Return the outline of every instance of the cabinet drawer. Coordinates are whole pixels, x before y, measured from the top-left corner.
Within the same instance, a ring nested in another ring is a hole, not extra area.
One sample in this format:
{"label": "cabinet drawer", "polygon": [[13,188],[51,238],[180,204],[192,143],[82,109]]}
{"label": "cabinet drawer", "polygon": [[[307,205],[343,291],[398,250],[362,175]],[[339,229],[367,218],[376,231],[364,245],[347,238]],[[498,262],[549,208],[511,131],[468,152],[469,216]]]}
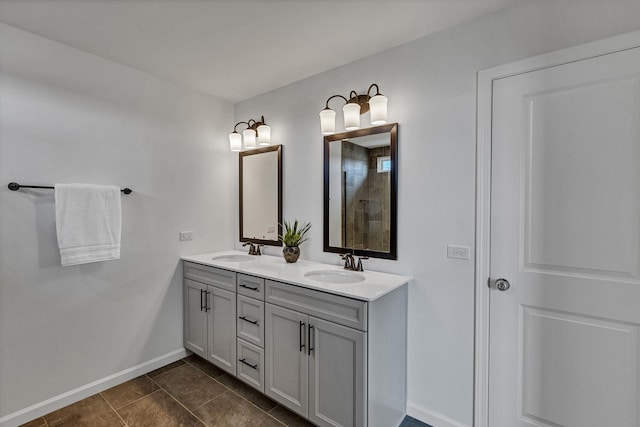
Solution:
{"label": "cabinet drawer", "polygon": [[264,300],[264,287],[265,279],[239,273],[237,279],[237,292],[242,295],[244,295],[261,300]]}
{"label": "cabinet drawer", "polygon": [[266,280],[265,301],[288,308],[329,321],[364,331],[367,331],[367,303],[362,301],[288,284]]}
{"label": "cabinet drawer", "polygon": [[241,295],[237,295],[237,336],[247,341],[260,347],[264,347],[264,302]]}
{"label": "cabinet drawer", "polygon": [[241,339],[237,339],[237,353],[238,357],[237,372],[237,377],[262,392],[264,392],[264,351],[263,349]]}
{"label": "cabinet drawer", "polygon": [[184,262],[184,277],[198,282],[207,284],[231,291],[235,293],[236,273],[222,269],[189,262]]}

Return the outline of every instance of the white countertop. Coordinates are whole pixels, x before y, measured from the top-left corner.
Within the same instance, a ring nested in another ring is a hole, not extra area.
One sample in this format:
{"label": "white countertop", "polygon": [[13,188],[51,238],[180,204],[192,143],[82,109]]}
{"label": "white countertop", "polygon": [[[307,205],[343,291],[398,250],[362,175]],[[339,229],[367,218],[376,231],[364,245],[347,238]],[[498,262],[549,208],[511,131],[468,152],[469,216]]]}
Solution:
{"label": "white countertop", "polygon": [[295,263],[287,263],[282,256],[273,256],[267,255],[253,256],[247,261],[232,261],[214,258],[229,255],[247,255],[247,253],[235,250],[202,254],[190,256],[181,256],[182,260],[220,268],[246,274],[259,276],[278,281],[365,301],[373,301],[403,285],[410,281],[412,277],[371,271],[356,272],[365,277],[364,281],[353,283],[330,283],[313,280],[304,275],[309,272],[333,270],[341,272],[346,270],[338,266],[303,260],[299,260]]}

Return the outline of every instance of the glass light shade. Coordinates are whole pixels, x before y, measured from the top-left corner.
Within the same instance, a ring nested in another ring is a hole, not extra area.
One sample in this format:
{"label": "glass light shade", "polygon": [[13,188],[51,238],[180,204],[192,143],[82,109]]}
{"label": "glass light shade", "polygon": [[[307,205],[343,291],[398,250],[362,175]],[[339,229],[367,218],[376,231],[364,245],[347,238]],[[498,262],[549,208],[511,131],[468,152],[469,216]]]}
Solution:
{"label": "glass light shade", "polygon": [[270,134],[271,128],[267,125],[262,125],[258,126],[257,130],[258,138],[258,145],[265,146],[270,145],[271,141],[270,138]]}
{"label": "glass light shade", "polygon": [[387,123],[387,107],[388,99],[383,95],[379,94],[372,97],[369,101],[371,125],[381,125]]}
{"label": "glass light shade", "polygon": [[321,133],[324,135],[329,135],[335,133],[335,122],[336,112],[328,108],[323,110],[319,113],[321,122]]}
{"label": "glass light shade", "polygon": [[244,146],[248,149],[251,149],[256,147],[256,132],[252,129],[247,129],[243,131]]}
{"label": "glass light shade", "polygon": [[343,108],[345,129],[348,131],[355,130],[360,128],[360,105],[356,103],[347,103]]}
{"label": "glass light shade", "polygon": [[230,150],[233,151],[241,151],[242,147],[242,137],[239,133],[235,132],[234,132],[230,134],[229,133]]}

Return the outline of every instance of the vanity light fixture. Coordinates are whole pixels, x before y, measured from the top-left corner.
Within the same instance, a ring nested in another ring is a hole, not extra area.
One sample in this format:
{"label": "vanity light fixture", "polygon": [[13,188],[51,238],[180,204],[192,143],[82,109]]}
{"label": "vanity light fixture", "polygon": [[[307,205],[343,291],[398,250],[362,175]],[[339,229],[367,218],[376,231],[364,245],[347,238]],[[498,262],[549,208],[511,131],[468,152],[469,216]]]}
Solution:
{"label": "vanity light fixture", "polygon": [[[261,116],[261,121],[251,120],[238,122],[234,127],[233,133],[229,134],[230,151],[242,151],[242,149],[252,149],[256,148],[256,141],[259,146],[267,146],[271,144],[270,135],[271,129],[265,122],[264,116]],[[242,124],[247,125],[246,129],[242,131],[242,135],[237,131],[237,127]]]}
{"label": "vanity light fixture", "polygon": [[[335,133],[335,122],[336,112],[329,108],[328,104],[330,100],[337,97],[342,98],[345,102],[343,109],[344,121],[345,129],[348,131],[355,130],[360,128],[360,115],[370,112],[371,125],[375,126],[387,123],[387,107],[388,99],[380,93],[378,85],[374,83],[369,88],[365,94],[358,95],[355,91],[351,91],[349,95],[349,99],[341,95],[334,95],[328,98],[324,109],[320,112],[321,128],[322,135],[330,135]],[[376,90],[376,94],[372,96],[370,94],[374,86]]]}

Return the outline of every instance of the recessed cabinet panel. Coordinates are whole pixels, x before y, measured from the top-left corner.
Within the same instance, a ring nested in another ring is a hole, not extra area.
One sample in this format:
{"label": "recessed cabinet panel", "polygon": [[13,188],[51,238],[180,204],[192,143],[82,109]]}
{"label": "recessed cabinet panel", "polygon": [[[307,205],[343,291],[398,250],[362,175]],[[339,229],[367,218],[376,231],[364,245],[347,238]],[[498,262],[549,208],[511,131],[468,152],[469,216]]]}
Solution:
{"label": "recessed cabinet panel", "polygon": [[260,347],[264,347],[264,302],[249,298],[242,295],[237,295],[237,336]]}
{"label": "recessed cabinet panel", "polygon": [[365,356],[366,342],[366,333],[319,319],[310,317],[309,322],[311,326],[309,340],[312,349],[310,353],[309,368],[309,419],[319,426],[366,426],[366,412],[364,403],[366,386],[367,360]]}
{"label": "recessed cabinet panel", "polygon": [[308,360],[306,342],[306,334],[308,323],[308,317],[300,313],[270,304],[265,304],[265,315],[266,329],[265,346],[266,350],[265,359],[266,364],[265,377],[265,394],[284,406],[307,418],[308,402]]}
{"label": "recessed cabinet panel", "polygon": [[288,284],[266,280],[265,301],[282,306],[307,313],[316,317],[361,330],[367,330],[367,303],[362,301]]}
{"label": "recessed cabinet panel", "polygon": [[207,354],[207,314],[204,310],[204,299],[207,286],[187,279],[184,282],[184,308],[185,312],[184,321],[184,339],[185,347],[201,357],[206,358]]}
{"label": "recessed cabinet panel", "polygon": [[184,276],[198,282],[214,286],[235,292],[236,278],[236,273],[234,272],[222,269],[189,262],[184,262]]}

